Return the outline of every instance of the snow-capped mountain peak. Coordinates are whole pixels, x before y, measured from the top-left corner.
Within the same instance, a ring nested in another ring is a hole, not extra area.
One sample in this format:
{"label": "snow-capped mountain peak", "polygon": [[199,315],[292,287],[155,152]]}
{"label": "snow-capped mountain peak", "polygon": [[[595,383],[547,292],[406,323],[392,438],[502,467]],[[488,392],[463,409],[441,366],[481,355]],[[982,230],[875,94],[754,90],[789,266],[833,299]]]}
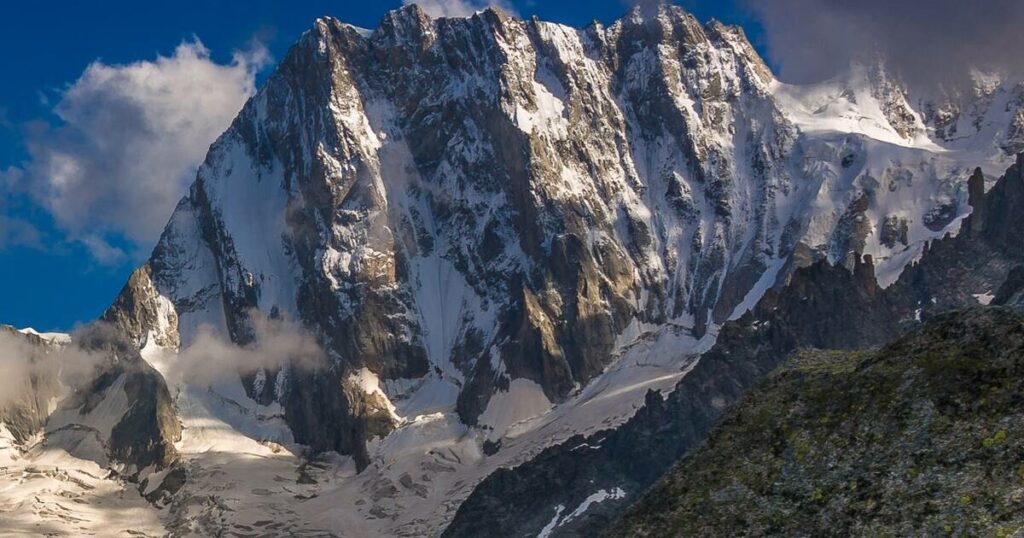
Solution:
{"label": "snow-capped mountain peak", "polygon": [[[204,496],[229,496],[236,523],[259,517],[248,493],[216,493],[216,480],[259,482],[280,517],[303,521],[311,528],[359,530],[358,534],[437,533],[479,479],[574,435],[609,428],[629,418],[649,390],[669,390],[713,343],[720,325],[743,314],[796,268],[822,258],[852,267],[863,253],[872,255],[883,286],[893,282],[929,240],[957,231],[969,209],[966,180],[978,165],[992,175],[1009,161],[1020,114],[1016,86],[995,82],[974,132],[953,137],[948,105],[923,105],[880,67],[856,65],[840,78],[798,87],[778,82],[739,28],[700,22],[677,6],[637,7],[616,23],[579,29],[486,10],[465,18],[431,18],[414,4],[389,13],[372,32],[324,17],[300,38],[271,77],[213,146],[147,263],[136,272],[104,318],[127,332],[144,360],[166,379],[183,429],[175,447],[190,475],[184,489],[191,497],[168,516],[181,526],[212,525],[217,505],[196,500]],[[178,374],[182,360],[213,333],[238,346],[257,345],[263,336],[255,319],[287,321],[315,340],[328,362],[316,370],[300,367],[291,352],[244,372],[199,385]],[[272,483],[288,473],[300,475],[302,504]],[[267,468],[246,477],[257,459]]]}

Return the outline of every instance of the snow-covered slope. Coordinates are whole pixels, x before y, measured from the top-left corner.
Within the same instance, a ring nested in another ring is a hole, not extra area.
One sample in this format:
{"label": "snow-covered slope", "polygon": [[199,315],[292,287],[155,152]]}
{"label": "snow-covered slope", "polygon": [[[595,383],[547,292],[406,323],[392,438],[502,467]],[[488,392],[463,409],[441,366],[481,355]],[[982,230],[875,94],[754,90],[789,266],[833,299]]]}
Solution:
{"label": "snow-covered slope", "polygon": [[24,446],[0,423],[0,515],[0,536],[163,536],[166,532],[159,513],[136,492],[134,486],[110,477],[110,471],[93,461],[72,456],[61,448],[49,447],[41,443]]}
{"label": "snow-covered slope", "polygon": [[[359,535],[436,534],[476,483],[496,468],[523,462],[546,446],[623,422],[651,390],[669,390],[713,342],[720,324],[744,313],[797,266],[823,258],[850,265],[858,254],[872,254],[883,284],[892,283],[928,240],[956,231],[968,208],[966,180],[977,165],[993,176],[1006,167],[1019,121],[1018,86],[999,80],[978,97],[944,97],[943,106],[973,110],[951,121],[930,101],[909,96],[882,68],[857,67],[835,80],[798,88],[778,82],[738,28],[700,23],[679,8],[635,9],[608,28],[597,24],[581,30],[486,10],[467,18],[431,19],[415,5],[390,12],[372,33],[329,19],[318,19],[211,150],[187,196],[179,204],[149,262],[136,272],[104,319],[126,330],[146,361],[166,378],[184,432],[174,446],[187,477],[184,487],[160,506],[166,524],[206,533],[270,519],[312,532],[359,529]],[[311,335],[327,357],[325,366],[306,368],[287,352],[213,380],[181,373],[210,330],[241,347],[261,341],[259,320],[289,320]]]}

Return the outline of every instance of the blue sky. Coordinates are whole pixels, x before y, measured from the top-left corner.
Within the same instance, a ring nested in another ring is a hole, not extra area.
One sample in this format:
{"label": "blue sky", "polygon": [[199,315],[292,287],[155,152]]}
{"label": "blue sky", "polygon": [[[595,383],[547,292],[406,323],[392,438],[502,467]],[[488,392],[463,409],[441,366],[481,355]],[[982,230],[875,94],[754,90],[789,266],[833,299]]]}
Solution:
{"label": "blue sky", "polygon": [[[0,175],[0,228],[0,268],[0,323],[43,330],[66,330],[97,317],[111,302],[132,270],[144,259],[153,242],[139,239],[124,219],[105,233],[106,242],[99,250],[82,242],[90,227],[109,225],[101,213],[118,211],[117,202],[86,207],[88,212],[71,216],[49,206],[32,184],[47,180],[43,172],[23,173],[41,153],[52,163],[57,148],[88,160],[90,124],[77,131],[61,129],[63,121],[53,111],[63,105],[66,115],[88,116],[84,122],[113,101],[99,93],[112,87],[93,84],[90,96],[64,99],[70,88],[82,88],[78,82],[87,66],[96,61],[114,67],[139,61],[153,62],[159,55],[172,58],[181,42],[201,41],[210,55],[182,65],[232,65],[234,51],[252,51],[257,41],[268,49],[270,61],[250,60],[212,76],[237,77],[225,83],[239,85],[238,78],[255,73],[257,84],[273,69],[273,62],[283,57],[289,45],[319,16],[330,15],[359,26],[374,28],[386,9],[400,7],[400,2],[226,0],[180,0],[172,6],[132,1],[68,2],[28,2],[6,7],[0,26],[0,69],[4,75],[0,90],[0,171],[25,177],[6,185]],[[609,22],[619,16],[629,7],[621,0],[548,2],[529,0],[511,2],[518,14],[581,26],[593,19]],[[703,20],[712,18],[743,25],[761,49],[760,28],[738,1],[686,1],[680,3]],[[150,215],[156,226],[162,227],[170,213]],[[3,239],[25,228],[20,240]],[[103,178],[83,177],[87,193],[90,182]],[[171,193],[182,189],[172,184]],[[29,153],[34,143],[37,153]]]}

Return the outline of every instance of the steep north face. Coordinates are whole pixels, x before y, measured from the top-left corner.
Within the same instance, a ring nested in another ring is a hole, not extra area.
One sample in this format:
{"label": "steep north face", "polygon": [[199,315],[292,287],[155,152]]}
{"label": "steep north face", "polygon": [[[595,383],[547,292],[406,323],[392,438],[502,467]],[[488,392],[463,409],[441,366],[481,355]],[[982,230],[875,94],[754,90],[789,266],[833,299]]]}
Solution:
{"label": "steep north face", "polygon": [[[603,371],[618,351],[646,328],[680,324],[698,337],[751,304],[774,283],[799,244],[814,256],[845,263],[853,253],[870,252],[896,269],[921,240],[944,230],[963,214],[965,166],[922,149],[923,126],[896,89],[881,104],[848,102],[881,111],[874,126],[895,140],[800,129],[803,112],[786,109],[801,90],[780,86],[738,29],[714,23],[703,26],[679,8],[663,7],[649,15],[637,10],[612,26],[578,30],[537,21],[521,21],[492,9],[467,19],[430,19],[415,6],[391,13],[371,35],[332,19],[323,19],[296,44],[273,77],[211,150],[189,195],[178,207],[150,261],[124,293],[141,297],[133,309],[114,308],[106,317],[125,319],[140,344],[186,345],[200,323],[213,324],[242,344],[251,338],[248,311],[290,317],[315,330],[334,361],[332,369],[312,379],[283,366],[246,381],[246,391],[257,403],[281,402],[298,443],[358,455],[369,433],[391,429],[386,416],[353,416],[357,403],[333,390],[360,368],[402,389],[385,391],[391,399],[409,398],[422,386],[454,396],[464,424],[495,427],[480,421],[492,396],[518,379],[535,397],[560,403]],[[898,230],[895,241],[886,241],[888,222]]]}
{"label": "steep north face", "polygon": [[[208,533],[229,513],[201,481],[214,467],[201,454],[251,450],[265,458],[303,455],[336,472],[331,479],[296,459],[281,465],[320,487],[302,509],[275,503],[283,512],[328,529],[359,528],[364,534],[437,533],[477,482],[496,468],[526,462],[546,446],[625,422],[650,390],[670,390],[713,343],[721,325],[751,309],[768,290],[785,283],[796,268],[824,260],[853,269],[869,253],[881,285],[890,286],[931,240],[956,231],[970,210],[967,179],[980,165],[982,189],[1011,162],[1022,88],[1010,80],[979,85],[974,94],[926,101],[910,96],[882,66],[855,66],[844,76],[812,86],[790,86],[777,81],[738,28],[700,22],[678,7],[637,8],[612,25],[578,29],[510,16],[494,8],[460,19],[431,19],[415,5],[390,12],[372,32],[328,18],[318,20],[212,147],[187,196],[179,203],[149,261],[134,274],[104,318],[126,330],[146,361],[165,377],[184,429],[177,447],[197,489],[173,507],[175,525],[198,521]],[[209,327],[241,346],[258,339],[256,318],[290,320],[314,336],[329,358],[326,367],[309,371],[283,356],[278,364],[208,385],[182,382],[174,362]],[[332,513],[315,498],[351,501],[345,514]],[[351,462],[353,475],[337,474]]]}

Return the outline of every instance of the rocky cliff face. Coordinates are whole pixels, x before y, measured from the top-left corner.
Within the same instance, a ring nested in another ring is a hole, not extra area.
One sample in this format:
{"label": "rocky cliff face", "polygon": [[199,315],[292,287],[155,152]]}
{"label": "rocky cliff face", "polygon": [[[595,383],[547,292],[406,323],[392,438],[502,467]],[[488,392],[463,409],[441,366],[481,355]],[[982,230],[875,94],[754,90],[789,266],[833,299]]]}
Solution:
{"label": "rocky cliff face", "polygon": [[[589,536],[602,532],[659,477],[701,441],[721,414],[749,388],[799,348],[858,350],[879,346],[912,329],[921,322],[949,310],[991,301],[998,289],[997,304],[1012,304],[1019,295],[1024,250],[1006,247],[1000,238],[1024,229],[1024,218],[1001,200],[1020,180],[1017,164],[1001,177],[988,194],[975,192],[972,215],[964,221],[962,234],[931,242],[918,262],[907,268],[897,282],[886,288],[879,287],[871,258],[855,261],[852,272],[823,261],[795,271],[783,289],[768,292],[750,313],[723,326],[715,344],[665,398],[652,392],[635,416],[617,429],[577,438],[547,450],[524,466],[496,472],[483,481],[461,506],[445,536],[497,535],[502,536],[529,536],[546,529],[549,536]],[[981,232],[993,226],[1006,226],[993,236]]]}
{"label": "rocky cliff face", "polygon": [[706,444],[686,458],[634,506],[610,534],[614,536],[795,535],[1011,535],[1022,526],[1019,493],[1024,476],[1018,457],[1022,441],[1014,435],[1021,421],[1018,403],[1024,355],[1024,318],[1003,307],[977,307],[935,317],[922,328],[875,352],[837,352],[806,350],[797,353],[741,401],[711,433]]}
{"label": "rocky cliff face", "polygon": [[[335,389],[356,372],[370,371],[391,400],[414,400],[421,389],[452,395],[459,421],[502,437],[501,425],[481,421],[493,397],[518,379],[536,385],[540,398],[557,405],[598,376],[642,328],[678,324],[698,336],[749,307],[776,281],[798,245],[809,256],[851,265],[857,253],[868,253],[895,275],[924,239],[942,233],[965,213],[964,164],[911,142],[924,128],[896,85],[879,70],[844,82],[864,95],[780,86],[737,28],[700,23],[679,8],[664,6],[650,12],[636,9],[615,24],[578,30],[487,10],[467,19],[431,19],[414,6],[391,12],[372,33],[323,18],[295,46],[269,81],[215,145],[149,261],[133,278],[106,318],[121,322],[139,344],[174,350],[189,344],[201,324],[210,324],[241,345],[253,339],[250,311],[296,320],[317,334],[332,360],[331,367],[311,377],[282,363],[243,379],[248,396],[262,405],[281,404],[295,441],[318,450],[337,450],[367,463],[366,440],[395,426],[360,413],[359,396]],[[873,130],[836,134],[821,128],[824,120],[842,127],[848,113],[878,110]],[[837,112],[808,111],[820,99]]]}
{"label": "rocky cliff face", "polygon": [[[46,359],[46,355],[59,345],[33,333],[23,333],[9,326],[0,325],[0,346],[5,356],[5,364],[11,371],[6,375],[21,378],[12,383],[4,383],[5,393],[0,400],[0,422],[14,443],[24,444],[30,441],[33,436],[41,432],[50,413],[50,400],[64,392],[60,381],[50,368],[32,368],[33,365],[43,363]],[[11,361],[15,364],[8,365],[6,361]]]}
{"label": "rocky cliff face", "polygon": [[1024,308],[1024,266],[1017,266],[1012,270],[1004,284],[1000,288],[994,299],[992,304],[1003,305],[1020,310]]}
{"label": "rocky cliff face", "polygon": [[790,283],[781,293],[769,292],[752,312],[723,326],[714,348],[704,354],[667,397],[651,390],[643,405],[629,421],[614,430],[576,437],[513,469],[500,470],[487,477],[460,507],[444,536],[528,536],[545,531],[552,536],[591,536],[602,533],[622,511],[695,445],[700,443],[718,417],[750,387],[780,363],[790,352],[800,346],[818,345],[850,349],[880,341],[899,332],[899,323],[891,323],[891,307],[879,299],[880,291],[874,280],[870,263],[858,263],[854,273],[823,261],[794,272]]}
{"label": "rocky cliff face", "polygon": [[142,359],[133,344],[122,340],[109,326],[97,324],[81,328],[74,336],[61,334],[41,335],[0,326],[0,349],[4,354],[6,374],[15,381],[9,381],[0,400],[0,431],[16,450],[26,452],[50,445],[68,451],[71,455],[114,467],[127,477],[136,477],[145,468],[159,469],[169,466],[178,456],[172,444],[180,437],[180,425],[165,383],[159,374]]}
{"label": "rocky cliff face", "polygon": [[[1024,84],[1000,73],[988,73],[976,71],[972,75],[970,85],[944,89],[927,96],[918,96],[920,116],[934,138],[949,143],[973,147],[978,150],[1000,149],[1009,154],[1018,154],[1024,149]],[[987,148],[972,142],[980,133],[995,144]]]}

